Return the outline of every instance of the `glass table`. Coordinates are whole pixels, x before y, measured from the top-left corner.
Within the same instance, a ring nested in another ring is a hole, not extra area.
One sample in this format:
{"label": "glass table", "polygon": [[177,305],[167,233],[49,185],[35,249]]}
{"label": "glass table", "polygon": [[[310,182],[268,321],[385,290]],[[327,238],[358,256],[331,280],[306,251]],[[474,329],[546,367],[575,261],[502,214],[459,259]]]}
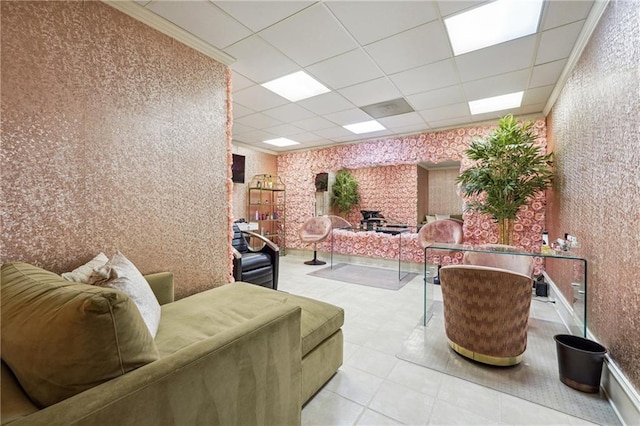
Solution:
{"label": "glass table", "polygon": [[[398,245],[398,281],[400,281],[410,273],[406,271],[403,276],[401,259],[402,249],[402,234],[411,232],[410,231],[409,227],[380,226],[372,229],[368,229],[359,227],[348,226],[346,227],[333,228],[336,229],[354,232],[362,232],[381,233],[388,234],[393,236],[398,235],[399,240]],[[332,269],[333,267],[333,258],[334,248],[333,229],[331,234],[331,248],[330,263]]]}
{"label": "glass table", "polygon": [[577,291],[580,297],[575,298],[574,302],[582,303],[582,310],[574,309],[574,311],[582,323],[581,330],[584,337],[587,337],[587,259],[571,252],[555,251],[549,254],[537,252],[529,252],[522,250],[483,245],[458,244],[440,243],[433,243],[424,249],[424,302],[423,306],[424,320],[424,325],[426,325],[428,317],[427,301],[427,291],[426,268],[427,250],[442,250],[468,252],[476,252],[509,255],[526,256],[547,259],[555,259],[575,261],[581,262],[583,266],[583,283],[572,284],[573,288],[578,287]]}

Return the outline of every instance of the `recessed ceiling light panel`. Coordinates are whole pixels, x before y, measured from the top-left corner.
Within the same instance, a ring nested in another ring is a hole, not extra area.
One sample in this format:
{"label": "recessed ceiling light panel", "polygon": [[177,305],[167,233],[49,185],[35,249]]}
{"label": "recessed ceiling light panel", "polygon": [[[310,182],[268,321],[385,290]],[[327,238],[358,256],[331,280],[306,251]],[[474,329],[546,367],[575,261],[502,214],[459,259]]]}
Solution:
{"label": "recessed ceiling light panel", "polygon": [[472,101],[469,102],[469,107],[472,115],[520,107],[524,91],[508,94]]}
{"label": "recessed ceiling light panel", "polygon": [[539,24],[543,0],[498,0],[448,18],[444,20],[454,53],[456,56],[535,33]]}
{"label": "recessed ceiling light panel", "polygon": [[287,99],[292,102],[295,102],[331,91],[319,82],[311,77],[303,71],[298,72],[284,76],[262,84],[262,86]]}
{"label": "recessed ceiling light panel", "polygon": [[368,133],[381,130],[385,130],[387,129],[374,119],[370,121],[363,122],[342,126],[353,133],[358,134]]}
{"label": "recessed ceiling light panel", "polygon": [[298,144],[300,143],[286,138],[275,138],[277,139],[264,140],[263,143],[264,143],[279,147],[284,147]]}

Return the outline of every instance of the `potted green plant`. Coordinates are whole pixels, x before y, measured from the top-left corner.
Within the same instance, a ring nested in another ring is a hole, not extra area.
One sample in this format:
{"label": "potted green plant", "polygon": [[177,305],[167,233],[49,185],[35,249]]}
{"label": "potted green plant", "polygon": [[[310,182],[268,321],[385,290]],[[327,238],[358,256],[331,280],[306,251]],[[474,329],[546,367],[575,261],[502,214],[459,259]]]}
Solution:
{"label": "potted green plant", "polygon": [[353,175],[346,170],[342,169],[336,174],[334,183],[332,187],[333,194],[331,203],[337,210],[341,214],[345,215],[349,213],[353,206],[359,204],[358,184]]}
{"label": "potted green plant", "polygon": [[464,195],[472,199],[467,205],[468,209],[489,215],[499,224],[499,244],[511,244],[513,223],[520,208],[528,202],[531,197],[549,187],[552,181],[552,153],[546,154],[535,144],[535,137],[532,130],[533,122],[518,122],[511,114],[499,119],[498,127],[486,137],[474,140],[465,152],[468,158],[475,161],[474,165],[461,173],[457,180]]}

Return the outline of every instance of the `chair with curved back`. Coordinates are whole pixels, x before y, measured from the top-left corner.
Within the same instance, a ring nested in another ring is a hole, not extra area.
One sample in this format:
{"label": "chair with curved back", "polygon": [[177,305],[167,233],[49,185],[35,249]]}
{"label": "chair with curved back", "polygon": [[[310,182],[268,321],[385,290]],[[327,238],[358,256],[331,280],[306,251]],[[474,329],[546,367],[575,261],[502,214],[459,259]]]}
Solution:
{"label": "chair with curved back", "polygon": [[[442,243],[461,244],[463,241],[463,229],[462,222],[455,219],[441,219],[426,224],[419,229],[418,236],[418,240],[423,249],[434,243]],[[440,257],[454,252],[451,252],[438,250],[438,271],[440,268]],[[439,284],[439,272],[433,279],[433,284]],[[426,263],[426,249],[424,262]]]}
{"label": "chair with curved back", "polygon": [[[534,257],[511,254],[496,253],[480,252],[465,252],[463,256],[463,264],[485,266],[505,269],[532,277],[534,268]],[[517,252],[521,250],[516,247],[507,245],[495,244],[487,244],[479,247],[480,249],[484,248],[510,252],[508,251]]]}
{"label": "chair with curved back", "polygon": [[440,277],[444,310],[445,331],[451,348],[465,357],[487,364],[500,366],[518,365],[527,346],[527,328],[531,299],[531,277],[504,269],[472,265],[449,265],[441,268]]}
{"label": "chair with curved back", "polygon": [[[235,281],[242,281],[277,290],[279,270],[279,247],[270,240],[263,236],[249,231],[242,231],[235,222],[233,228],[232,250],[233,254],[233,273]],[[258,249],[250,246],[245,237],[251,237],[262,243],[262,247]]]}
{"label": "chair with curved back", "polygon": [[315,217],[312,217],[304,222],[300,228],[298,233],[302,242],[307,243],[314,243],[314,256],[312,260],[303,262],[308,265],[323,265],[327,263],[317,259],[317,244],[326,240],[330,234],[332,229],[332,221],[326,216],[319,216]]}

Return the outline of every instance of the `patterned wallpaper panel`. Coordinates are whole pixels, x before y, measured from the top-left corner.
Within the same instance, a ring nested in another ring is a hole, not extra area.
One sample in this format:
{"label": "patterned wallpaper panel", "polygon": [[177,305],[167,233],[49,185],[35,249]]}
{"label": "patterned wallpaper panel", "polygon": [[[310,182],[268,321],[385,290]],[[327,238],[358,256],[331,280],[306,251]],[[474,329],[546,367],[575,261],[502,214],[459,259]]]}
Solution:
{"label": "patterned wallpaper panel", "polygon": [[[464,151],[473,138],[487,134],[494,126],[475,126],[442,131],[425,133],[389,139],[375,140],[308,151],[287,153],[278,156],[278,171],[287,185],[287,247],[304,248],[297,235],[297,231],[303,222],[313,214],[314,188],[313,178],[316,173],[329,171],[336,172],[343,167],[364,178],[358,180],[362,189],[361,194],[367,205],[358,206],[357,211],[365,207],[374,209],[365,191],[376,191],[383,186],[377,185],[370,186],[372,180],[383,182],[390,175],[396,186],[393,190],[393,202],[384,202],[387,209],[396,206],[392,213],[400,219],[405,218],[408,224],[415,224],[417,213],[417,163],[424,161],[436,163],[450,160],[461,161],[461,170],[471,167],[471,161],[464,157]],[[531,249],[539,247],[545,222],[546,194],[540,193],[528,206],[524,206],[518,216],[519,220],[515,225],[514,239],[516,245]],[[464,240],[471,243],[497,243],[497,226],[489,217],[465,211]],[[546,148],[546,125],[544,119],[537,119],[533,125],[538,137],[537,142],[541,147]],[[422,262],[423,256],[416,243],[414,250],[407,250],[407,259],[412,258],[417,262]],[[371,251],[378,253],[390,253],[374,246]],[[404,185],[395,178],[402,175],[406,180]],[[354,212],[349,218],[354,224],[357,216]],[[540,272],[541,266],[539,262],[535,271]],[[396,170],[405,170],[395,177]]]}
{"label": "patterned wallpaper panel", "polygon": [[227,219],[227,72],[226,67],[100,2],[2,2],[1,41],[2,45],[1,82],[2,144],[0,155],[2,172],[1,191],[2,245],[0,253],[2,261],[18,260],[32,263],[59,273],[75,268],[103,250],[109,256],[118,248],[144,272],[173,271],[177,298],[227,282],[229,270]]}
{"label": "patterned wallpaper panel", "polygon": [[[614,1],[609,3],[596,29],[560,95],[549,117],[549,139],[557,158],[557,179],[549,197],[549,236],[554,239],[566,233],[576,235],[581,245],[579,252],[588,259],[588,327],[602,344],[607,347],[611,356],[638,390],[640,390],[640,288],[638,277],[640,266],[640,95],[640,48],[640,9],[636,1]],[[549,271],[569,301],[575,296],[570,282],[581,276],[572,269],[550,264]]]}

